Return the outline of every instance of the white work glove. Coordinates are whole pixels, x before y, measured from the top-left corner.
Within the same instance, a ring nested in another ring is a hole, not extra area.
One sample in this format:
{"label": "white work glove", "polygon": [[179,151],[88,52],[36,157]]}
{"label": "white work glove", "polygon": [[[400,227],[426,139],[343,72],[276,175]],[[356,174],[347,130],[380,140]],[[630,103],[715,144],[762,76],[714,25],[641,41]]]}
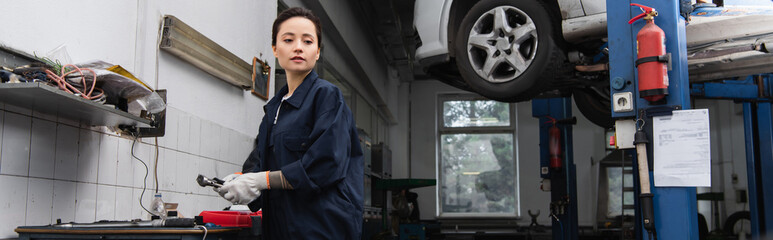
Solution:
{"label": "white work glove", "polygon": [[225,182],[223,183],[228,182],[229,182],[237,178],[243,174],[241,173],[232,173],[234,174],[230,174],[223,178],[221,179]]}
{"label": "white work glove", "polygon": [[222,187],[216,189],[221,196],[227,200],[235,204],[247,204],[258,198],[261,190],[267,189],[267,172],[252,173],[246,173],[230,181],[224,183]]}
{"label": "white work glove", "polygon": [[[241,172],[237,172],[237,173],[230,174],[220,180],[223,180],[223,184],[224,184],[233,180],[237,178],[243,174]],[[211,189],[215,190],[214,191],[219,193],[222,198],[226,192],[221,192],[219,187],[215,187]],[[222,185],[221,186],[222,188]]]}

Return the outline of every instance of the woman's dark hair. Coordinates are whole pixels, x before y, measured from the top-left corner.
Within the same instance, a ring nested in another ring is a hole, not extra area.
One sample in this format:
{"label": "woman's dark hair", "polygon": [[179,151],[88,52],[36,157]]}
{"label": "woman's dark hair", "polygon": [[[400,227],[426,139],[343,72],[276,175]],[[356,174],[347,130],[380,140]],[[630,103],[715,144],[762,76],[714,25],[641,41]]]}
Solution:
{"label": "woman's dark hair", "polygon": [[311,21],[315,25],[318,45],[321,49],[321,40],[322,42],[320,19],[316,16],[310,10],[303,8],[298,7],[294,7],[285,10],[280,13],[275,20],[273,24],[272,31],[272,46],[276,46],[277,35],[279,30],[279,26],[284,22],[289,19],[295,17],[302,17],[307,19]]}

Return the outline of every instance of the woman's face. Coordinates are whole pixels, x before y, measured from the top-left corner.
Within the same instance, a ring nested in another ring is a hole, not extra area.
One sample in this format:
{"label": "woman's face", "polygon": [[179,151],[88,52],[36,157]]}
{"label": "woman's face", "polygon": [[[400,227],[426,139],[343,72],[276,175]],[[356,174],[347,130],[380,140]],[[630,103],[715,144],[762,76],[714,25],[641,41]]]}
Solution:
{"label": "woman's face", "polygon": [[313,22],[303,17],[293,17],[280,24],[277,36],[276,45],[272,47],[274,55],[278,60],[279,64],[288,72],[304,73],[310,71],[315,65],[320,55],[320,51],[315,26]]}

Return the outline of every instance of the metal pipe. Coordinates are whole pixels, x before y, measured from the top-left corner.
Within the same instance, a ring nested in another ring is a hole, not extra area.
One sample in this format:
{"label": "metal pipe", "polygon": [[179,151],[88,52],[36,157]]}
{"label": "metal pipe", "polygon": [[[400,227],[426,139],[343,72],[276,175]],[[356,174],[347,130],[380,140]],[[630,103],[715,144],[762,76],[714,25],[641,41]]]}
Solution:
{"label": "metal pipe", "polygon": [[589,65],[579,65],[575,66],[575,68],[577,71],[584,72],[591,72],[608,71],[609,69],[609,64],[607,63],[599,63],[601,64]]}

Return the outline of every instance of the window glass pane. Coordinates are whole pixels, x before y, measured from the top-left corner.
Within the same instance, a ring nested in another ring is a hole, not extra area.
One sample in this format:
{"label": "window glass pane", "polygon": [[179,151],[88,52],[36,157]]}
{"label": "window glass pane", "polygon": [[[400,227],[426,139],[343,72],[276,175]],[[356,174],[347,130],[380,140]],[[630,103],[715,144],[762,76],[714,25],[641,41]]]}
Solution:
{"label": "window glass pane", "polygon": [[627,187],[633,187],[634,183],[633,178],[633,174],[624,174],[624,186]]}
{"label": "window glass pane", "polygon": [[[623,174],[622,167],[606,167],[609,192],[608,201],[607,217],[615,217],[620,216],[623,212],[626,215],[634,215],[633,209],[627,209],[623,210],[623,205],[627,205],[634,206],[634,193],[631,191],[623,191],[623,185],[629,187],[633,186],[633,181],[632,174]],[[626,167],[627,171],[631,169],[630,167]]]}
{"label": "window glass pane", "polygon": [[609,195],[608,193],[608,198],[607,217],[613,217],[621,215],[622,211],[622,183],[623,185],[622,168],[620,167],[606,167]]}
{"label": "window glass pane", "polygon": [[[625,191],[624,193],[624,197],[623,201],[625,205],[632,206],[634,205],[634,192],[630,191]],[[635,214],[634,209],[625,209],[624,212],[625,215],[633,216]]]}
{"label": "window glass pane", "polygon": [[515,213],[517,206],[514,181],[517,177],[515,171],[513,153],[513,134],[443,134],[441,138],[441,196],[441,211],[445,213]]}
{"label": "window glass pane", "polygon": [[624,193],[624,197],[623,202],[625,205],[634,205],[634,192],[630,191],[625,191]]}
{"label": "window glass pane", "polygon": [[506,103],[489,100],[475,100],[471,101],[443,101],[443,125],[446,127],[460,127],[483,126],[510,126],[510,104]]}

